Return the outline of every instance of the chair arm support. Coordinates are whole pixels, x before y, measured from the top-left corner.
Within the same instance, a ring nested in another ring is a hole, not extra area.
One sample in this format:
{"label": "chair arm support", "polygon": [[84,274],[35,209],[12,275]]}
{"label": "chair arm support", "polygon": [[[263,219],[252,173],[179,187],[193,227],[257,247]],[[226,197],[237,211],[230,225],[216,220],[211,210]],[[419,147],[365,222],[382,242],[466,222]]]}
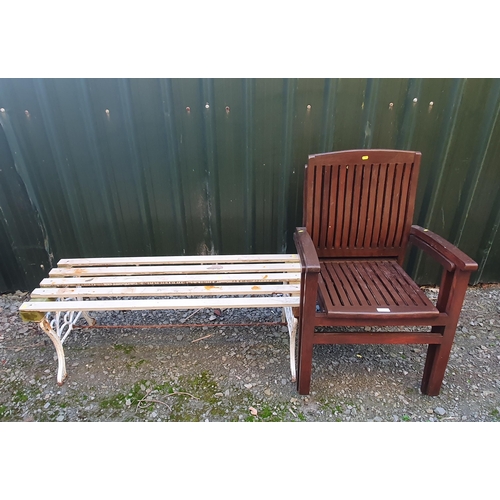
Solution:
{"label": "chair arm support", "polygon": [[297,227],[294,235],[294,239],[297,251],[299,255],[303,269],[307,273],[320,273],[320,265],[316,249],[308,232],[305,227]]}
{"label": "chair arm support", "polygon": [[412,225],[409,240],[412,244],[423,250],[440,263],[449,272],[454,271],[456,268],[462,271],[471,272],[478,270],[478,264],[459,249],[440,236],[429,230],[416,225]]}

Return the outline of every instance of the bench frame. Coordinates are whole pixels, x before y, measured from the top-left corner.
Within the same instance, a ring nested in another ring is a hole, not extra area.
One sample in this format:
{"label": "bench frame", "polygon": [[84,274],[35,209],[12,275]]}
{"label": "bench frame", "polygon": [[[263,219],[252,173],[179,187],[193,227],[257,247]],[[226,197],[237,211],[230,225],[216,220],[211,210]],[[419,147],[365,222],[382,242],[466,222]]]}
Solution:
{"label": "bench frame", "polygon": [[31,294],[31,299],[20,306],[20,314],[23,321],[37,321],[54,345],[58,359],[57,384],[62,385],[67,375],[63,344],[82,316],[90,326],[95,325],[95,319],[88,313],[94,311],[132,310],[259,308],[283,308],[282,321],[286,321],[290,338],[290,366],[292,381],[296,381],[295,360],[295,347],[300,299],[301,264],[297,254],[261,254],[257,255],[225,255],[196,256],[74,259],[61,259],[58,264]]}

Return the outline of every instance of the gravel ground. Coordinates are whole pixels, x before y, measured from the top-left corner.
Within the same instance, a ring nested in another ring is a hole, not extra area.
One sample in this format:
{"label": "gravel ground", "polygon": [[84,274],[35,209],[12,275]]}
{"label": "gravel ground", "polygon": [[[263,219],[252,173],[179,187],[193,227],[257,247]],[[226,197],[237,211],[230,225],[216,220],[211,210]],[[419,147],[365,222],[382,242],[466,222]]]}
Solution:
{"label": "gravel ground", "polygon": [[[216,315],[213,310],[160,312],[120,312],[95,315],[100,325],[133,324],[137,325],[177,323],[212,323],[213,327],[109,329],[78,329],[65,342],[68,377],[61,388],[55,382],[57,363],[52,344],[35,323],[23,323],[18,316],[18,307],[28,296],[24,292],[0,295],[0,421],[9,422],[115,422],[208,421],[231,422],[245,421],[368,422],[492,422],[500,420],[500,285],[474,286],[468,290],[441,394],[436,397],[423,396],[419,390],[426,350],[425,346],[315,346],[311,395],[300,396],[290,378],[287,329],[280,326],[223,327],[224,323],[281,321],[280,310],[225,310]],[[426,293],[435,300],[437,289],[426,288]]]}

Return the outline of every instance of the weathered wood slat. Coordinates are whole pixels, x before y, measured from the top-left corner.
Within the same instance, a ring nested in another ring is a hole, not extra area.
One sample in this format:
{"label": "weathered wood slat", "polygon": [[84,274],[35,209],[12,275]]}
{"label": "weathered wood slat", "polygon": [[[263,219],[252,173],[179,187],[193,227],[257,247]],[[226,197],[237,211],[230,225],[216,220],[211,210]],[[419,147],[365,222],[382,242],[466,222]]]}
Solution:
{"label": "weathered wood slat", "polygon": [[168,266],[122,266],[100,267],[57,268],[52,269],[49,273],[49,277],[92,276],[117,276],[154,275],[200,274],[229,273],[249,273],[253,272],[257,273],[274,272],[299,272],[301,268],[299,263],[273,263],[271,264],[223,264]]}
{"label": "weathered wood slat", "polygon": [[55,286],[60,287],[83,286],[131,286],[152,285],[189,283],[193,284],[204,283],[214,284],[235,283],[253,283],[262,282],[266,283],[279,282],[297,283],[300,282],[300,273],[254,273],[252,274],[220,274],[216,275],[212,274],[198,275],[177,275],[121,276],[58,278],[44,278],[40,284],[41,287],[51,287]]}
{"label": "weathered wood slat", "polygon": [[94,288],[88,287],[66,288],[36,288],[31,294],[31,298],[50,298],[73,297],[105,297],[112,296],[135,297],[144,296],[151,297],[155,296],[218,295],[260,295],[283,294],[300,294],[300,285],[275,285],[227,285],[217,286],[213,285],[201,286],[182,286],[160,287],[149,286],[145,287],[98,287]]}
{"label": "weathered wood slat", "polygon": [[95,301],[91,300],[85,301],[78,300],[49,302],[25,302],[20,307],[20,311],[52,312],[63,311],[100,311],[123,310],[152,310],[175,309],[218,308],[263,308],[298,307],[300,303],[300,297],[251,297],[249,298],[218,298],[188,299],[164,299],[132,300],[103,300]]}
{"label": "weathered wood slat", "polygon": [[217,263],[222,264],[232,263],[287,262],[299,262],[299,257],[295,254],[259,254],[255,255],[216,255],[194,256],[162,256],[140,257],[122,257],[61,259],[58,263],[58,267],[88,267],[95,266],[99,267],[106,266],[150,265],[203,264]]}

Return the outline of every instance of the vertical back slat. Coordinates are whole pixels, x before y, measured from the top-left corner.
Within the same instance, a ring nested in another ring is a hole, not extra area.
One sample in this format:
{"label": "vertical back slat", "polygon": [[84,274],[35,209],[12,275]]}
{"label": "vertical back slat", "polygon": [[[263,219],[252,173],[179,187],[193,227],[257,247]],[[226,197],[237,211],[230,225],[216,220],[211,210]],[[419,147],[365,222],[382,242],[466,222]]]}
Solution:
{"label": "vertical back slat", "polygon": [[314,213],[314,184],[315,167],[308,166],[307,164],[305,169],[304,184],[304,197],[303,204],[304,202],[303,217],[303,224],[311,235],[312,229]]}
{"label": "vertical back slat", "polygon": [[394,188],[395,166],[394,164],[388,164],[384,190],[383,210],[381,216],[380,246],[387,247],[387,238],[391,222],[396,220],[397,213],[395,213],[394,199]]}
{"label": "vertical back slat", "polygon": [[342,248],[341,242],[343,226],[344,214],[345,201],[346,181],[346,169],[339,166],[339,177],[337,195],[337,210],[335,223],[335,227],[334,248]]}
{"label": "vertical back slat", "polygon": [[378,185],[378,181],[380,170],[379,165],[370,165],[370,183],[368,187],[367,186],[368,191],[369,201],[367,213],[365,233],[362,246],[364,248],[370,247],[373,235],[375,216],[375,210],[377,198],[377,193],[376,189],[373,189],[373,185]]}
{"label": "vertical back slat", "polygon": [[[410,168],[405,168],[402,177],[400,199],[400,218],[403,219],[406,217],[407,206],[410,186],[410,182],[411,172]],[[404,232],[404,224],[399,224],[395,233],[394,241],[393,246],[401,246],[403,236]]]}
{"label": "vertical back slat", "polygon": [[363,165],[354,165],[353,170],[353,188],[352,199],[351,222],[348,243],[348,247],[354,248],[359,227],[359,219],[361,200],[362,178],[362,173]]}
{"label": "vertical back slat", "polygon": [[335,224],[337,209],[337,197],[338,189],[339,169],[335,165],[331,165],[330,192],[330,202],[328,216],[328,228],[327,235],[326,248],[330,248],[333,246],[335,230],[336,224]]}
{"label": "vertical back slat", "polygon": [[319,237],[318,242],[318,247],[322,248],[326,248],[327,234],[329,222],[330,202],[330,196],[331,174],[332,170],[331,166],[323,166],[322,202],[321,200],[321,220]]}
{"label": "vertical back slat", "polygon": [[409,232],[413,217],[417,181],[420,162],[420,153],[408,151],[386,150],[355,150],[349,151],[311,155],[308,162],[304,195],[305,203],[304,220],[320,257],[360,257],[391,256],[400,260],[407,244]]}
{"label": "vertical back slat", "polygon": [[384,203],[386,182],[387,165],[380,164],[379,167],[378,183],[372,185],[371,189],[374,193],[376,197],[376,201],[373,214],[374,220],[373,224],[374,224],[370,246],[375,247],[380,246],[380,235],[383,218]]}
{"label": "vertical back slat", "polygon": [[392,206],[393,204],[392,215],[386,242],[386,247],[394,247],[395,236],[397,229],[401,224],[401,198],[402,176],[407,165],[395,164],[395,173],[393,187],[393,193]]}
{"label": "vertical back slat", "polygon": [[346,183],[344,203],[343,218],[342,232],[341,245],[342,248],[348,248],[348,242],[350,227],[352,220],[352,196],[354,177],[354,165],[346,165],[345,167]]}
{"label": "vertical back slat", "polygon": [[370,180],[372,169],[366,165],[362,165],[360,168],[361,181],[360,194],[361,198],[360,203],[360,207],[357,224],[357,233],[355,243],[354,241],[354,246],[359,248],[363,246],[367,227],[369,223],[368,209],[369,205],[369,197],[370,193],[369,189],[370,185]]}
{"label": "vertical back slat", "polygon": [[319,230],[321,221],[321,215],[322,175],[322,167],[315,167],[314,170],[314,180],[313,203],[313,218],[312,225],[311,238],[318,247]]}

